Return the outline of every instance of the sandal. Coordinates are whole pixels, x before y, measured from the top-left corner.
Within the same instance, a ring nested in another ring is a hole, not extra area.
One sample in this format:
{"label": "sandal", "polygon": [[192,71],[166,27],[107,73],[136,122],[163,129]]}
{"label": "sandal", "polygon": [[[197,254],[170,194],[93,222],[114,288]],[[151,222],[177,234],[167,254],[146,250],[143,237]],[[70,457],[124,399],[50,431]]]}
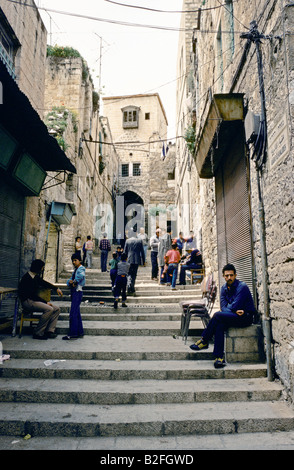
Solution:
{"label": "sandal", "polygon": [[72,337],[67,335],[67,336],[62,337],[63,340],[75,340],[79,338],[77,337]]}

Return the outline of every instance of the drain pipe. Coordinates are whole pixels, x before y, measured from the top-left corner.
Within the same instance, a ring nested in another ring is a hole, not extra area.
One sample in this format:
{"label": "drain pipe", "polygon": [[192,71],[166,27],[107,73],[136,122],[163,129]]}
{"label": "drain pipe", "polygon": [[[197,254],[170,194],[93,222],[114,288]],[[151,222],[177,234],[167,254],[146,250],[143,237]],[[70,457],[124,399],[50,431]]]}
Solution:
{"label": "drain pipe", "polygon": [[273,381],[274,377],[272,347],[272,337],[270,312],[268,267],[266,245],[266,239],[265,216],[261,185],[262,173],[262,165],[265,163],[267,142],[267,129],[264,86],[262,57],[260,47],[261,38],[266,38],[258,32],[256,20],[250,23],[250,32],[242,34],[240,38],[246,38],[255,43],[257,59],[259,84],[259,90],[261,102],[261,115],[259,133],[255,143],[253,156],[256,166],[256,170],[258,190],[259,210],[260,242],[262,267],[262,278],[264,299],[263,327],[266,343],[267,375],[269,381]]}

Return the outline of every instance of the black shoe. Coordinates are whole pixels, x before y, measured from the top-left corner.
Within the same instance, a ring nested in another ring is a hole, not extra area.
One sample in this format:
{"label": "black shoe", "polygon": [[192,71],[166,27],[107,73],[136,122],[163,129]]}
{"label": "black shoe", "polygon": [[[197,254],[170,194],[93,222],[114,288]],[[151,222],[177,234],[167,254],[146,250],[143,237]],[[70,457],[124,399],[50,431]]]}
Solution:
{"label": "black shoe", "polygon": [[127,307],[127,304],[123,302],[122,305],[122,307]]}
{"label": "black shoe", "polygon": [[203,341],[202,340],[198,340],[195,344],[190,345],[190,349],[195,350],[209,349],[208,348],[209,344],[203,343]]}
{"label": "black shoe", "polygon": [[53,339],[57,337],[58,335],[54,332],[49,332],[45,333],[45,336],[49,339]]}
{"label": "black shoe", "polygon": [[45,335],[39,336],[41,335],[33,334],[33,339],[46,340],[49,338]]}
{"label": "black shoe", "polygon": [[118,300],[115,300],[114,303],[114,309],[117,309],[118,307]]}
{"label": "black shoe", "polygon": [[62,336],[62,340],[75,340],[79,338],[76,336],[71,336],[67,335],[63,337]]}
{"label": "black shoe", "polygon": [[214,363],[214,366],[216,369],[225,367],[226,365],[225,359],[223,358],[217,358]]}

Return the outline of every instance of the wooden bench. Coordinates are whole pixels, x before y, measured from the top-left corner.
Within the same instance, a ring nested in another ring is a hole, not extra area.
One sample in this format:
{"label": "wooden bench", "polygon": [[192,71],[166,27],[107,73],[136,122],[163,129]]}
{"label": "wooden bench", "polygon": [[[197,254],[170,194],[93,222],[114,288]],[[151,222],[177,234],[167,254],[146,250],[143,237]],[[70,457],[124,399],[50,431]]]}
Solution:
{"label": "wooden bench", "polygon": [[205,268],[203,267],[200,269],[190,269],[186,271],[187,278],[188,280],[189,278],[191,286],[193,284],[198,284],[202,282],[205,276]]}

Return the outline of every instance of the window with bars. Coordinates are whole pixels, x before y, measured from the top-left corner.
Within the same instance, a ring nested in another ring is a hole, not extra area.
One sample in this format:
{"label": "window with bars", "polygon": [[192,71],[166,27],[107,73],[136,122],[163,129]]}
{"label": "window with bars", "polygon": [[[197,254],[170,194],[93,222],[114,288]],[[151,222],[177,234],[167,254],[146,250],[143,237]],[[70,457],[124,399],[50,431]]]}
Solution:
{"label": "window with bars", "polygon": [[133,176],[141,176],[141,164],[139,163],[134,163],[133,166]]}
{"label": "window with bars", "polygon": [[15,58],[16,46],[12,38],[10,38],[9,33],[5,31],[4,27],[1,24],[1,16],[0,18],[0,60],[6,65],[7,69],[12,77],[15,79],[16,78],[15,71],[14,56]]}
{"label": "window with bars", "polygon": [[128,177],[129,175],[129,164],[122,164],[121,169],[121,176],[124,177]]}

